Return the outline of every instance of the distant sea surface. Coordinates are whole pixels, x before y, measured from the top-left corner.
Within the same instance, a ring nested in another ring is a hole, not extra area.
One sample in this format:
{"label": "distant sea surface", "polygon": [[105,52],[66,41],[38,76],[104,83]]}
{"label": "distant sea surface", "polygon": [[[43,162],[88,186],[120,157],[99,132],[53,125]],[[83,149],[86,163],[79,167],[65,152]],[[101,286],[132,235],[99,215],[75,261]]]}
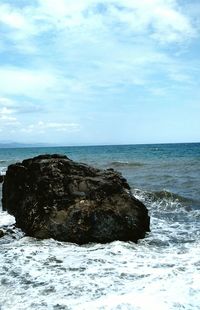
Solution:
{"label": "distant sea surface", "polygon": [[[84,162],[103,169],[113,168],[121,172],[127,179],[132,189],[133,194],[147,206],[151,219],[151,232],[137,244],[130,242],[122,242],[116,241],[109,244],[92,244],[81,246],[74,244],[52,240],[39,240],[25,236],[18,230],[14,236],[0,238],[0,310],[50,309],[54,310],[59,309],[154,309],[200,309],[200,143],[184,144],[125,145],[115,146],[64,147],[0,149],[0,173],[5,173],[8,165],[40,154],[55,153],[64,154],[76,161]],[[14,223],[14,218],[5,212],[0,211],[0,228],[6,225]]]}

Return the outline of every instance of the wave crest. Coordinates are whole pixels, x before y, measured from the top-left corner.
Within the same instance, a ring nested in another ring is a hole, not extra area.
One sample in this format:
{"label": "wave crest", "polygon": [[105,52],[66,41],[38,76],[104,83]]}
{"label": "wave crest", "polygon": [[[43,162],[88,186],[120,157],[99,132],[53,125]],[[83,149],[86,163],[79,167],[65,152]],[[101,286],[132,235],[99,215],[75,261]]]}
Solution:
{"label": "wave crest", "polygon": [[145,165],[144,163],[140,162],[130,162],[126,161],[128,162],[124,161],[113,161],[109,163],[109,166],[116,167],[116,168],[119,167],[119,168],[122,167],[128,167],[126,168],[135,167],[141,167]]}

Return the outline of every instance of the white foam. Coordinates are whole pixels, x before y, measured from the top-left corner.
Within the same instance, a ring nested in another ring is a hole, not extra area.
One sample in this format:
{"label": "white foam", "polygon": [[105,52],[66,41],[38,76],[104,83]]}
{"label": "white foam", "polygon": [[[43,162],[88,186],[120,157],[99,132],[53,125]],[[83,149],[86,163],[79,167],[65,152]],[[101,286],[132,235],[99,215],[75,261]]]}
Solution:
{"label": "white foam", "polygon": [[5,272],[2,279],[6,286],[6,290],[0,290],[0,304],[2,304],[2,310],[11,309],[21,310],[30,309],[70,309],[132,309],[136,310],[157,309],[163,310],[172,309],[199,309],[200,299],[199,289],[200,251],[199,243],[185,245],[184,251],[177,247],[167,247],[161,248],[146,244],[136,244],[120,242],[115,242],[105,245],[97,245],[81,246],[49,240],[40,241],[27,237],[7,245],[1,250],[0,266],[4,266]]}
{"label": "white foam", "polygon": [[[18,310],[33,309],[41,310],[46,309],[55,310],[59,309],[102,310],[119,310],[123,309],[144,310],[148,309],[171,310],[183,309],[192,310],[199,310],[200,300],[199,278],[200,274],[200,228],[199,215],[199,211],[186,212],[175,205],[171,206],[166,200],[166,205],[151,204],[151,232],[137,244],[130,242],[115,242],[103,245],[99,244],[91,244],[84,246],[56,241],[51,239],[41,241],[28,237],[6,244],[1,244],[0,266],[1,282],[3,289],[0,290],[0,310]],[[168,216],[159,218],[154,215],[158,212],[166,214],[175,208],[175,212],[187,217],[186,221],[172,221]],[[3,224],[12,222],[13,218],[5,212],[0,212],[0,219]]]}
{"label": "white foam", "polygon": [[15,218],[7,213],[8,212],[0,211],[0,227],[14,224],[15,222]]}
{"label": "white foam", "polygon": [[0,167],[0,175],[6,175],[6,171],[4,170],[7,168],[3,167]]}

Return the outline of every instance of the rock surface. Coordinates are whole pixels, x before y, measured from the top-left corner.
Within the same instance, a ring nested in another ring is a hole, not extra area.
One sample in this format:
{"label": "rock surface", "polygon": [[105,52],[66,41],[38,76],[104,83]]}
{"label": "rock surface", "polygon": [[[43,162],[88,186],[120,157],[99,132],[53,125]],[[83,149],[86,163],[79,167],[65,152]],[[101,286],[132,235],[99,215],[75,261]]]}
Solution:
{"label": "rock surface", "polygon": [[116,240],[132,241],[137,242],[137,240],[144,237],[146,232],[149,231],[149,219],[148,212],[144,204],[132,196],[128,183],[120,174],[112,169],[102,170],[91,167],[85,164],[78,163],[71,160],[65,156],[54,154],[56,155],[41,155],[34,158],[25,160],[21,163],[10,165],[4,178],[2,203],[3,209],[15,216],[16,222],[16,226],[22,229],[27,235],[39,238],[53,238],[62,241],[74,242],[80,244],[91,242],[97,242],[104,243]]}
{"label": "rock surface", "polygon": [[1,239],[4,235],[4,231],[0,229],[0,237]]}
{"label": "rock surface", "polygon": [[0,174],[0,183],[2,183],[4,179],[4,176]]}

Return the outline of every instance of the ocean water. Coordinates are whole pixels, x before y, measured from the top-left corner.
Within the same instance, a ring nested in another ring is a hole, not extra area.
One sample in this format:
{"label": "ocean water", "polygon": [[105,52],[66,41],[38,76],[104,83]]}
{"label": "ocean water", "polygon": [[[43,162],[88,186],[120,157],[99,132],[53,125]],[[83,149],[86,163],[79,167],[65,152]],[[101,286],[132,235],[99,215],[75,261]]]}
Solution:
{"label": "ocean water", "polygon": [[[0,239],[0,310],[49,309],[53,310],[62,309],[129,309],[137,310],[144,309],[157,309],[161,310],[176,309],[200,309],[200,158],[200,144],[196,143],[186,144],[131,145],[121,146],[103,146],[47,148],[0,149],[0,172],[5,173],[8,165],[26,158],[45,153],[58,153],[65,154],[72,159],[90,164],[105,169],[111,167],[121,172],[127,179],[135,196],[144,202],[148,209],[151,219],[151,232],[137,243],[116,241],[109,244],[91,244],[80,246],[69,243],[56,241],[52,239],[44,240],[39,240],[25,236],[19,229],[12,229],[10,235]],[[14,225],[14,218],[5,212],[0,211],[0,228]]]}

